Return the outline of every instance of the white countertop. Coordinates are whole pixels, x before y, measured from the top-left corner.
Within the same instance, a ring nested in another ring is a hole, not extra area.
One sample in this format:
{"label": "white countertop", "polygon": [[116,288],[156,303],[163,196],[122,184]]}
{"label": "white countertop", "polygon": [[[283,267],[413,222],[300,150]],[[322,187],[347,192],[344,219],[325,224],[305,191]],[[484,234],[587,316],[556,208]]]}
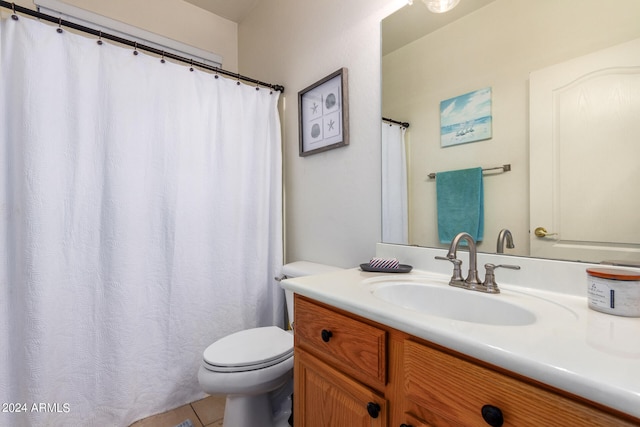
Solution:
{"label": "white countertop", "polygon": [[364,272],[357,268],[313,276],[288,279],[281,282],[283,288],[402,331],[582,397],[640,418],[640,318],[627,318],[600,313],[588,308],[586,297],[500,284],[501,294],[490,296],[519,304],[544,300],[541,305],[555,306],[530,325],[518,326],[502,326],[481,324],[447,319],[400,307],[379,299],[372,294],[371,278],[380,277],[416,280],[426,277],[441,281],[445,287],[449,276],[414,269],[411,273],[399,275]]}

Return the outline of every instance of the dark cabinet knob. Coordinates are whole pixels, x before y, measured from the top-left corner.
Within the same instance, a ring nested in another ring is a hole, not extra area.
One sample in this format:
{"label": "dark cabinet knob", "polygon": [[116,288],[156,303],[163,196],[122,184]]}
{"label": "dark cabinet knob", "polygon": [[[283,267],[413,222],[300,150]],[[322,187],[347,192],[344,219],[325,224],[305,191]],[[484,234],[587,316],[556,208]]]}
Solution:
{"label": "dark cabinet knob", "polygon": [[404,424],[404,423],[399,426],[401,427],[413,427],[413,426],[406,424]]}
{"label": "dark cabinet knob", "polygon": [[486,423],[493,427],[500,427],[503,425],[504,421],[503,415],[501,410],[497,407],[490,405],[484,405],[481,410],[482,416]]}
{"label": "dark cabinet knob", "polygon": [[321,336],[323,341],[325,342],[329,342],[329,341],[333,335],[331,331],[324,329],[321,332]]}
{"label": "dark cabinet knob", "polygon": [[372,418],[377,418],[379,415],[381,409],[379,404],[373,402],[369,402],[367,405],[367,410],[369,414]]}

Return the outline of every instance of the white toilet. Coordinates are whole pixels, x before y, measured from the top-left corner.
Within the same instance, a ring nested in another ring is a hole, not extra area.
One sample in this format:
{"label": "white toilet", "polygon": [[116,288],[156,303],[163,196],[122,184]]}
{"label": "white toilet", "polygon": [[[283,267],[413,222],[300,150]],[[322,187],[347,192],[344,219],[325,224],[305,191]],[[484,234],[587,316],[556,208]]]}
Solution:
{"label": "white toilet", "polygon": [[[210,395],[227,395],[223,427],[285,427],[291,410],[291,402],[290,397],[293,391],[293,333],[274,326],[244,330],[227,336],[211,344],[203,353],[203,362],[199,369],[198,380],[203,391]],[[301,261],[283,265],[282,274],[288,278],[312,275],[338,270],[338,268],[321,264]],[[289,320],[293,321],[293,294],[286,290],[286,303]]]}

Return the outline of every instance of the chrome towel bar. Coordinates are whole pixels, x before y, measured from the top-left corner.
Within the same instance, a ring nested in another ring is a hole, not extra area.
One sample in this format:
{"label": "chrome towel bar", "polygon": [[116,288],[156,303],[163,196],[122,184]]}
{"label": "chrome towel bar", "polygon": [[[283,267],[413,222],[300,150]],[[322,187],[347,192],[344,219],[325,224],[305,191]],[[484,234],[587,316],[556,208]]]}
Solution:
{"label": "chrome towel bar", "polygon": [[[482,168],[483,172],[488,171],[498,170],[502,170],[502,172],[506,172],[511,171],[511,166],[510,164],[506,164],[504,165],[499,167],[487,168]],[[437,178],[436,177],[437,173],[430,173],[429,175],[428,173],[428,178],[433,179]]]}

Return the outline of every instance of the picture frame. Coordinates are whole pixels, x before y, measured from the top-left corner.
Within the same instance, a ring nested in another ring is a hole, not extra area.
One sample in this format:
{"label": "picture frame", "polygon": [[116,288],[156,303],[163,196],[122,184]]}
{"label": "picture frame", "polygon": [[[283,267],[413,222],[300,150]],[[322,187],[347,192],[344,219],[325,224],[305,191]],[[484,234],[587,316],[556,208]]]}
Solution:
{"label": "picture frame", "polygon": [[348,88],[348,72],[346,68],[341,68],[317,82],[298,92],[299,132],[299,156],[303,157],[343,146],[349,145]]}
{"label": "picture frame", "polygon": [[441,143],[441,148],[485,140],[492,138],[492,88],[488,87],[477,90],[445,100],[440,102],[440,117],[441,121],[440,125]]}

